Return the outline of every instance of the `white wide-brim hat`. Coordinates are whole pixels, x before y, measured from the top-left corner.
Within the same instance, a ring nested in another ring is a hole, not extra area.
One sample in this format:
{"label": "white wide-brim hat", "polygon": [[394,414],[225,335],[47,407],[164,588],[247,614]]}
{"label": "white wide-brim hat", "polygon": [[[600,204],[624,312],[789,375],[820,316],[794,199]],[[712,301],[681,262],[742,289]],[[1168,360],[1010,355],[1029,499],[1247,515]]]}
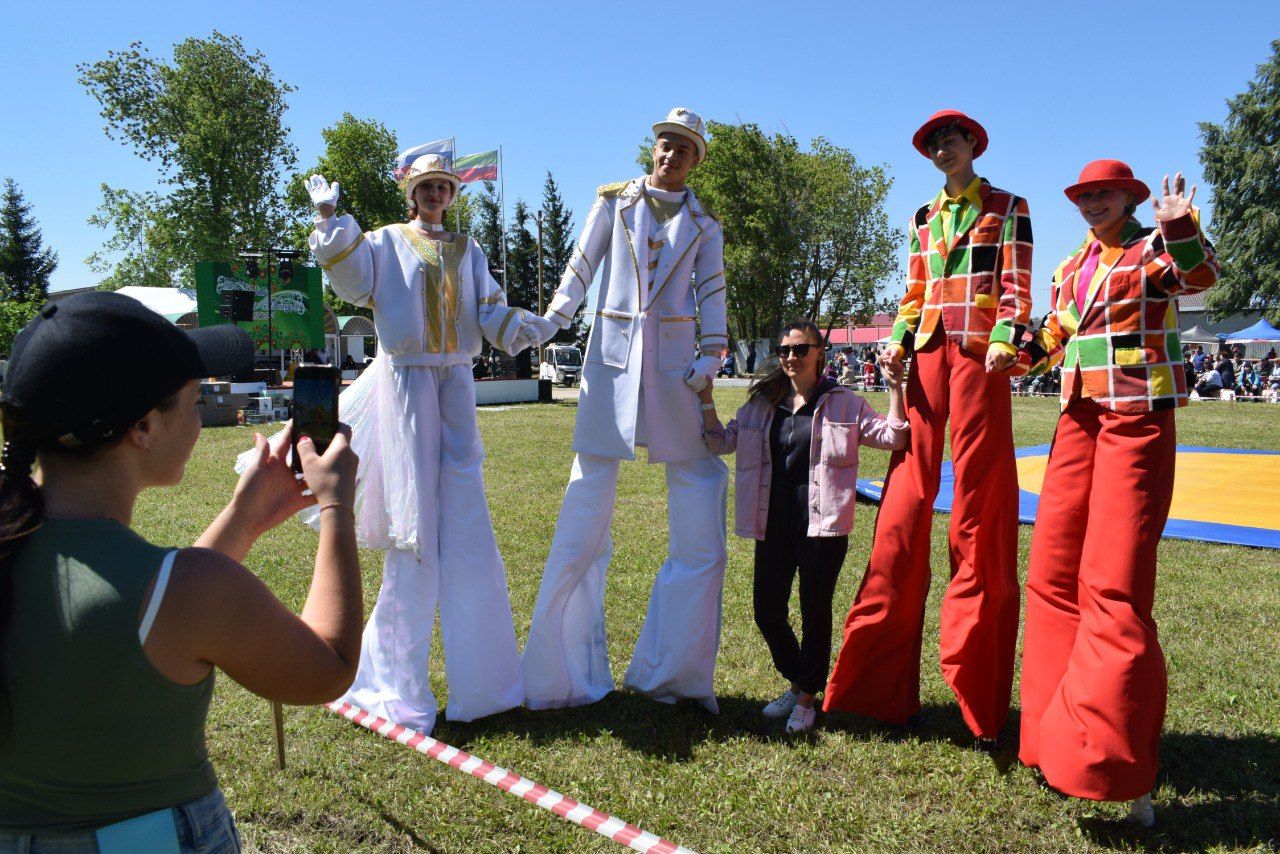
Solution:
{"label": "white wide-brim hat", "polygon": [[706,128],[703,119],[695,113],[683,107],[676,107],[671,110],[666,119],[653,125],[653,130],[655,141],[661,133],[668,132],[677,133],[693,141],[697,149],[699,162],[705,158],[707,149],[706,134]]}
{"label": "white wide-brim hat", "polygon": [[406,202],[413,202],[413,191],[420,182],[435,177],[443,178],[451,183],[453,187],[453,198],[450,203],[455,200],[460,190],[461,181],[458,175],[453,172],[451,163],[445,158],[438,154],[424,154],[413,161],[404,177],[400,180],[400,184],[405,194]]}

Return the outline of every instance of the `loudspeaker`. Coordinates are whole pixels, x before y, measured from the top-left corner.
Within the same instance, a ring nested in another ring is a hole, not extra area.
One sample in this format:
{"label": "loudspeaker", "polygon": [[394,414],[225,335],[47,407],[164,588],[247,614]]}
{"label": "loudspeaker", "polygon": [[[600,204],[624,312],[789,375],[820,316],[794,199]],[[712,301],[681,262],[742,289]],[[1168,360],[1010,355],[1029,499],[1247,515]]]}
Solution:
{"label": "loudspeaker", "polygon": [[221,319],[236,322],[253,321],[253,311],[254,293],[250,291],[223,291],[221,295],[220,314]]}

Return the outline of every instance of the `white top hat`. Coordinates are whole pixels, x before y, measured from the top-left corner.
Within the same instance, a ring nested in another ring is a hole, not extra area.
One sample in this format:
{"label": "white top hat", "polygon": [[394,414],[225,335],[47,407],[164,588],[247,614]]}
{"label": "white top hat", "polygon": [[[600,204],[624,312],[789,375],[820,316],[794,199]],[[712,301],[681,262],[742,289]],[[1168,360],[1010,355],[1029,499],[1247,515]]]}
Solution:
{"label": "white top hat", "polygon": [[452,166],[449,160],[439,154],[432,153],[419,156],[410,165],[408,171],[400,181],[407,202],[412,202],[414,188],[423,181],[432,177],[442,177],[453,185],[453,196],[455,200],[462,184],[459,177],[452,170]]}
{"label": "white top hat", "polygon": [[655,140],[662,132],[671,132],[679,134],[693,141],[697,149],[699,162],[705,158],[707,146],[706,137],[706,128],[703,119],[695,113],[683,107],[677,107],[672,109],[665,120],[653,125]]}

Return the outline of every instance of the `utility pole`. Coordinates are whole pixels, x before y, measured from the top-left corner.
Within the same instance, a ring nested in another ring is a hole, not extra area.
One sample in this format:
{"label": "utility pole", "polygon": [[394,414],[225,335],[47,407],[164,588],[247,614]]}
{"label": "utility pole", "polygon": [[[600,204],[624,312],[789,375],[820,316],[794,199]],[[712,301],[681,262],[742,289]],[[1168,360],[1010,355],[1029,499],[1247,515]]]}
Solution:
{"label": "utility pole", "polygon": [[[545,312],[543,286],[543,214],[539,210],[535,217],[538,233],[537,289],[538,313],[541,317]],[[539,364],[541,364],[543,347],[539,346],[538,350]]]}

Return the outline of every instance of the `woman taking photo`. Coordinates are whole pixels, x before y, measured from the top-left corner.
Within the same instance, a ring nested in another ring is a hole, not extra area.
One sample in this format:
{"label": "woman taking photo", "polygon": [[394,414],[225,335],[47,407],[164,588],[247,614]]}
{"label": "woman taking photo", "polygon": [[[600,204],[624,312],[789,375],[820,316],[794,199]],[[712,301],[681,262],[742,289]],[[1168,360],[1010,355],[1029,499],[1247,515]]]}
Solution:
{"label": "woman taking photo", "polygon": [[1030,550],[1021,691],[1021,762],[1039,769],[1050,786],[1068,795],[1102,801],[1132,801],[1131,814],[1146,827],[1155,823],[1150,794],[1154,786],[1167,690],[1165,664],[1152,613],[1159,543],[1172,500],[1176,447],[1174,411],[1187,403],[1188,393],[1178,334],[1176,297],[1208,289],[1216,280],[1215,253],[1199,228],[1180,172],[1153,202],[1157,228],[1143,227],[1133,215],[1151,193],[1122,161],[1101,160],[1090,163],[1066,193],[1090,228],[1080,249],[1056,270],[1051,289],[1052,308],[1041,331],[1025,347],[1035,374],[1062,362],[1061,414],[1054,436]]}
{"label": "woman taking photo", "polygon": [[[200,433],[200,377],[241,372],[252,366],[253,346],[245,331],[224,325],[185,333],[129,297],[94,291],[45,306],[16,338],[0,402],[4,439],[0,480],[0,851],[237,851],[240,841],[207,755],[204,734],[216,668],[263,698],[293,704],[316,704],[337,698],[353,680],[359,653],[362,600],[352,512],[356,462],[344,433],[320,456],[306,437],[297,444],[310,497],[286,464],[287,434],[271,443],[257,435],[255,459],[238,483],[231,501],[192,548],[173,549],[151,544],[129,529],[139,492],[178,483]],[[300,617],[293,614],[240,562],[260,535],[310,503],[319,503],[323,520],[310,590]]]}
{"label": "woman taking photo", "polygon": [[[903,447],[907,438],[901,391],[901,367],[889,381],[889,418],[879,416],[864,398],[823,375],[824,349],[822,333],[814,323],[804,319],[787,325],[777,348],[779,365],[753,382],[747,402],[726,427],[718,420],[709,386],[699,393],[704,415],[704,439],[713,454],[737,453],[735,527],[737,535],[756,540],[753,599],[754,616],[778,671],[790,685],[762,711],[769,718],[788,716],[787,733],[811,730],[816,716],[813,700],[825,683],[830,665],[833,594],[846,552],[855,509],[859,445],[888,449]],[[787,618],[792,585],[798,572],[802,638],[798,641]]]}

